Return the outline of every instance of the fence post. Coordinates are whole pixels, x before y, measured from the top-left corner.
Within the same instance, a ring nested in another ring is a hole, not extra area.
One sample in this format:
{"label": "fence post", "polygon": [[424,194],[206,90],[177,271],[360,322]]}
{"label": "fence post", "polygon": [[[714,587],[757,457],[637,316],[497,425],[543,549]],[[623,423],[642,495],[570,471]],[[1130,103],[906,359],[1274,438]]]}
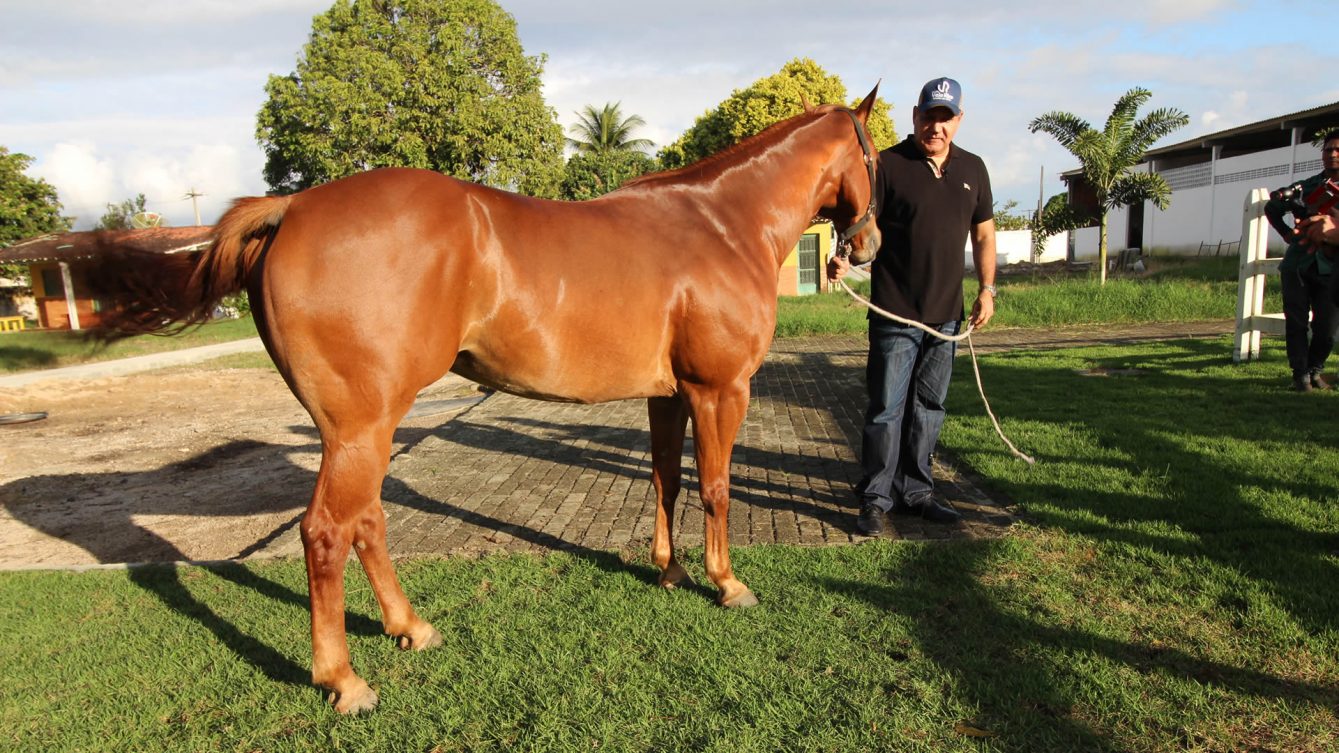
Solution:
{"label": "fence post", "polygon": [[1265,314],[1263,310],[1265,280],[1277,267],[1277,260],[1266,260],[1270,226],[1264,216],[1264,208],[1268,198],[1268,190],[1258,187],[1249,192],[1244,203],[1242,236],[1239,245],[1239,281],[1233,359],[1237,364],[1259,359],[1261,333],[1282,334],[1282,314]]}

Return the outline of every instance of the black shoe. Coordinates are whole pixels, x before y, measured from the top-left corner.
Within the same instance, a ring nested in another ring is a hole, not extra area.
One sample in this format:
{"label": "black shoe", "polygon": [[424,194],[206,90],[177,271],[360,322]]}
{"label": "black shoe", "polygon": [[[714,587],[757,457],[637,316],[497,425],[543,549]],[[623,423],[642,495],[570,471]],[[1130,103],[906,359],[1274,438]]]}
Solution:
{"label": "black shoe", "polygon": [[897,515],[911,515],[920,516],[922,512],[922,504],[911,504],[898,500],[893,503],[891,513]]}
{"label": "black shoe", "polygon": [[1312,388],[1316,390],[1330,390],[1330,384],[1323,378],[1320,370],[1314,370],[1309,373],[1309,381]]}
{"label": "black shoe", "polygon": [[885,529],[885,512],[872,503],[866,503],[862,508],[857,518],[856,525],[860,532],[869,536],[879,536]]}
{"label": "black shoe", "polygon": [[957,523],[962,517],[961,513],[950,507],[933,500],[930,500],[921,505],[921,517],[926,520],[937,523],[948,524]]}
{"label": "black shoe", "polygon": [[1310,392],[1313,388],[1311,381],[1307,373],[1299,373],[1293,375],[1292,386],[1292,390],[1299,392]]}

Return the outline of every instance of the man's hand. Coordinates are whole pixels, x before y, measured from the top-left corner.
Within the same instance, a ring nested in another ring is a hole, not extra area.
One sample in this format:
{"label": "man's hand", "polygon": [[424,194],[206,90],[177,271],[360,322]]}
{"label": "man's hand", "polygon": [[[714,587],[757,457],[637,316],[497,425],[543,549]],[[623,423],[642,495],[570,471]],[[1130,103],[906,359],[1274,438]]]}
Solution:
{"label": "man's hand", "polygon": [[1326,215],[1317,215],[1301,220],[1298,224],[1298,230],[1305,238],[1307,244],[1313,246],[1328,244],[1334,245],[1339,244],[1339,220],[1334,212]]}
{"label": "man's hand", "polygon": [[995,296],[989,290],[981,289],[972,308],[969,323],[975,329],[979,329],[985,326],[993,316],[995,309]]}
{"label": "man's hand", "polygon": [[835,255],[829,259],[827,267],[827,276],[829,281],[835,283],[844,277],[849,271],[851,266],[848,257],[840,255]]}

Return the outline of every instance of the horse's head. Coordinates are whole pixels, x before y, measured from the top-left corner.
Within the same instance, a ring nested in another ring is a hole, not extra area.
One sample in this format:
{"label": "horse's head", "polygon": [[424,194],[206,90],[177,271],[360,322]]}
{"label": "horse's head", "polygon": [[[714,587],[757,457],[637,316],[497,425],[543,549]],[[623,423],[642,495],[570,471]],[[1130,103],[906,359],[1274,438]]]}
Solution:
{"label": "horse's head", "polygon": [[862,264],[872,260],[879,247],[881,238],[877,227],[874,191],[878,154],[869,137],[866,122],[876,100],[878,85],[852,110],[834,107],[827,117],[845,119],[845,138],[848,143],[838,151],[830,173],[836,184],[835,189],[819,210],[818,215],[833,222],[839,234],[838,253],[848,253],[852,264]]}

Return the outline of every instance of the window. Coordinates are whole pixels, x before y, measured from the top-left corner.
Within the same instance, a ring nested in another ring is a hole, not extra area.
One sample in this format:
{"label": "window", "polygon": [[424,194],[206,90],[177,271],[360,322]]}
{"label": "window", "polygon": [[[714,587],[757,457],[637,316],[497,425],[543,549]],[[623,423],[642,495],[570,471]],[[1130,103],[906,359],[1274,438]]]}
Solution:
{"label": "window", "polygon": [[44,295],[48,297],[64,297],[64,287],[61,273],[59,268],[47,268],[40,271]]}
{"label": "window", "polygon": [[798,246],[799,287],[803,292],[807,285],[810,290],[815,290],[819,280],[819,234],[806,234],[801,237]]}

